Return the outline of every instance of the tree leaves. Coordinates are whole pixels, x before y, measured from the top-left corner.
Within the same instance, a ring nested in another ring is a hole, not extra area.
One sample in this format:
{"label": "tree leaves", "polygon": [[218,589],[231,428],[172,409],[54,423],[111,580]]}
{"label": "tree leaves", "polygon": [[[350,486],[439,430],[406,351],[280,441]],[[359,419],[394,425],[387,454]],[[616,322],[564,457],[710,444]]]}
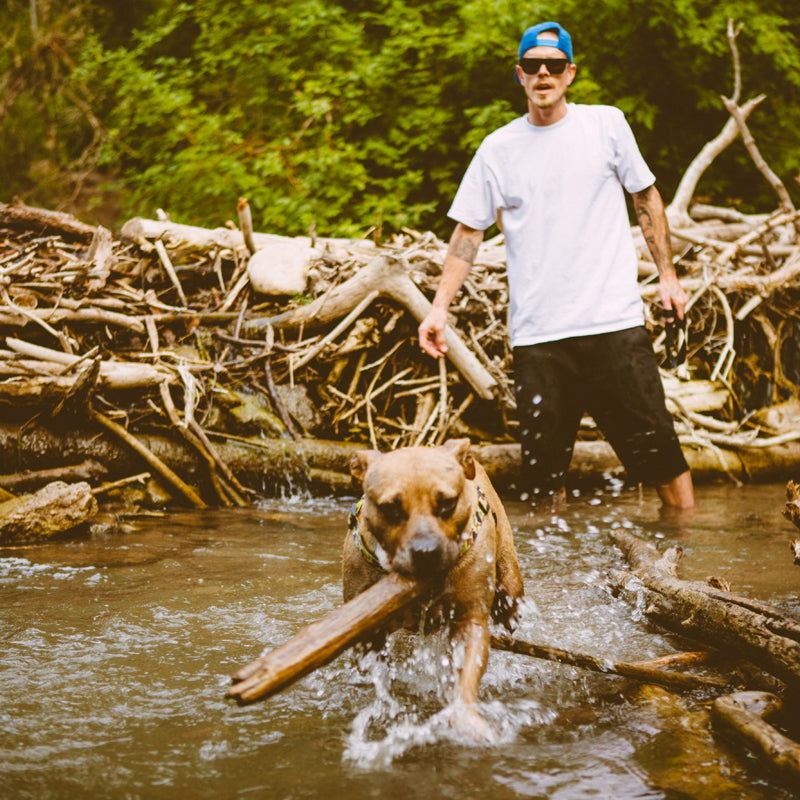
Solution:
{"label": "tree leaves", "polygon": [[[115,178],[126,212],[150,214],[159,206],[190,222],[215,225],[231,215],[239,195],[248,195],[258,227],[287,235],[306,233],[312,223],[323,235],[355,235],[376,224],[386,233],[407,226],[447,234],[446,211],[465,167],[482,137],[526,110],[524,98],[512,77],[519,34],[535,20],[533,11],[509,0],[286,0],[282,4],[243,0],[210,0],[197,4],[168,0],[113,8],[88,0],[62,14],[54,0],[36,0],[38,38],[34,41],[26,2],[15,0],[0,11],[2,106],[0,173],[7,188],[43,205],[58,206],[74,189],[74,182],[96,165]],[[560,19],[572,33],[579,75],[569,95],[574,102],[609,103],[624,108],[666,198],[699,148],[719,130],[727,116],[718,95],[730,91],[732,69],[724,30],[730,15],[745,24],[740,40],[745,94],[771,94],[750,123],[765,157],[786,182],[800,161],[800,108],[796,102],[800,79],[800,11],[793,0],[614,0],[601,4],[562,0],[548,6],[547,17]],[[704,191],[724,202],[737,193],[751,210],[772,201],[768,186],[762,190],[742,147],[706,175]],[[43,40],[57,42],[47,69],[34,57]],[[43,160],[50,178],[42,181]]]}

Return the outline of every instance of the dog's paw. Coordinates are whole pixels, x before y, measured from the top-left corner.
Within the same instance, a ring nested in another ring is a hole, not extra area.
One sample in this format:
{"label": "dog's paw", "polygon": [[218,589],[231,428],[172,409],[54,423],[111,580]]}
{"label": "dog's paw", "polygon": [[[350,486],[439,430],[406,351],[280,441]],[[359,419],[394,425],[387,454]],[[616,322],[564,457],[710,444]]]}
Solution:
{"label": "dog's paw", "polygon": [[496,591],[491,612],[492,619],[495,623],[502,624],[511,634],[516,629],[519,623],[519,598],[509,595],[501,585]]}
{"label": "dog's paw", "polygon": [[478,745],[495,745],[498,741],[498,735],[484,717],[480,715],[473,705],[455,704],[447,709],[447,720],[450,727],[460,738],[466,739]]}

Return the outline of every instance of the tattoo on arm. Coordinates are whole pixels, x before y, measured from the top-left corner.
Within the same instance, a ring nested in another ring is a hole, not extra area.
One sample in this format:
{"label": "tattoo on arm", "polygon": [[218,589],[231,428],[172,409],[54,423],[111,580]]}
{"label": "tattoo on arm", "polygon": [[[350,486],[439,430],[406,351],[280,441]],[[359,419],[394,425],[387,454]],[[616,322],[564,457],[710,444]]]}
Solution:
{"label": "tattoo on arm", "polygon": [[453,244],[453,255],[466,262],[472,264],[477,255],[478,247],[476,243],[469,238],[459,237]]}
{"label": "tattoo on arm", "polygon": [[659,273],[672,266],[666,219],[662,211],[660,214],[653,195],[654,187],[651,187],[633,195],[634,206],[642,234],[658,268]]}

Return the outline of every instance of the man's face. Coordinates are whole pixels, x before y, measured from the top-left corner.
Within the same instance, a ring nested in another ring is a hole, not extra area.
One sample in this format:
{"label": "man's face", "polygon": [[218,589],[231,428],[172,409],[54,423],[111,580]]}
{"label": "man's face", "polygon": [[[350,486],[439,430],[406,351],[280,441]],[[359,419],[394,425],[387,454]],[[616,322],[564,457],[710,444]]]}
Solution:
{"label": "man's face", "polygon": [[[560,75],[551,74],[544,63],[534,75],[525,73],[519,65],[516,67],[518,77],[530,102],[538,109],[549,109],[559,104],[564,98],[568,87],[572,82],[575,76],[576,68],[571,62]],[[523,54],[523,58],[558,59],[565,59],[565,54],[560,50],[554,47],[544,46],[537,46],[528,50]]]}

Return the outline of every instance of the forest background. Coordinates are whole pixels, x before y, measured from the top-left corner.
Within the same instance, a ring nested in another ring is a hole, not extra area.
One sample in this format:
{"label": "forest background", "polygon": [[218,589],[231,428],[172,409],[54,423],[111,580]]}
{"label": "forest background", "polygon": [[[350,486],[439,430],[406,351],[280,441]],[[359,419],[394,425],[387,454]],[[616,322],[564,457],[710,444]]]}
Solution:
{"label": "forest background", "polygon": [[[728,17],[744,25],[738,43],[742,66],[742,98],[768,94],[748,123],[764,158],[797,197],[800,165],[800,5],[794,0],[566,0],[522,4],[509,0],[238,0],[103,2],[88,0],[67,4],[46,0],[7,0],[0,8],[0,181],[6,203],[16,195],[29,204],[69,211],[113,228],[131,214],[151,215],[162,207],[178,222],[216,226],[233,215],[238,197],[248,197],[257,230],[286,235],[316,234],[326,236],[388,235],[405,227],[448,235],[447,209],[469,159],[485,134],[525,112],[524,96],[512,76],[518,40],[526,26],[551,18],[559,21],[572,33],[578,76],[569,96],[573,102],[614,104],[625,112],[667,202],[692,158],[729,118],[719,95],[733,93],[733,67],[726,31]],[[722,154],[700,182],[700,199],[749,211],[772,210],[775,196],[740,143]]]}

